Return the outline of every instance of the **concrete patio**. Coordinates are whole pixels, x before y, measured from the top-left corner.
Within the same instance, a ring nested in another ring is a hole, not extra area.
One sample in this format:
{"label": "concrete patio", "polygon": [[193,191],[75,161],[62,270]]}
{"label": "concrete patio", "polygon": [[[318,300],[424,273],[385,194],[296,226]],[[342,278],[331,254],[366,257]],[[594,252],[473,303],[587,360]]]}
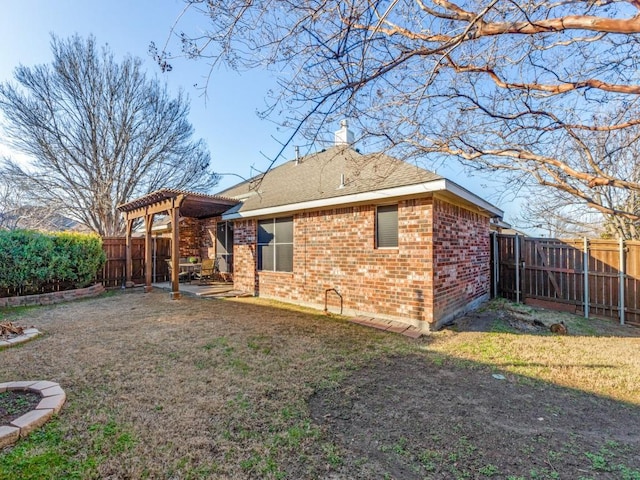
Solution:
{"label": "concrete patio", "polygon": [[[249,293],[238,290],[234,290],[232,283],[220,282],[216,282],[201,284],[196,281],[191,282],[180,283],[180,294],[201,297],[238,297],[251,296]],[[161,282],[157,283],[153,283],[152,287],[171,292],[171,282]]]}

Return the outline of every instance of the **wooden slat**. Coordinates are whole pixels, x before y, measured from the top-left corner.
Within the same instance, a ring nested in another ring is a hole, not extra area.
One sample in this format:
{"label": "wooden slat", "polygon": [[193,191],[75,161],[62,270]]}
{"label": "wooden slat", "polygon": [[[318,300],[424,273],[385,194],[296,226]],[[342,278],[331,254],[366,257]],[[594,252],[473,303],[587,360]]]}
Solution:
{"label": "wooden slat", "polygon": [[[107,260],[102,270],[98,275],[97,281],[101,282],[107,288],[118,288],[124,285],[126,268],[126,239],[117,237],[107,237],[103,239],[103,248],[107,257]],[[155,257],[156,258],[155,281],[166,281],[169,279],[168,274],[168,268],[166,264],[165,259],[170,257],[170,239],[164,238],[157,238],[155,241],[156,248]],[[133,266],[132,279],[135,284],[142,284],[145,280],[144,249],[144,238],[132,238],[132,252]]]}
{"label": "wooden slat", "polygon": [[[584,270],[588,267],[589,277],[589,303],[594,315],[607,317],[618,320],[620,300],[619,240],[597,239],[589,240],[589,265],[583,265],[583,239],[522,238],[521,259],[514,259],[515,236],[497,235],[497,249],[499,258],[497,295],[516,300],[515,269],[519,261],[525,261],[525,267],[521,275],[522,282],[520,286],[525,303],[527,298],[548,303],[556,302],[560,308],[567,309],[567,305],[574,305],[581,310],[584,305]],[[625,278],[624,299],[626,323],[640,326],[640,241],[630,241],[625,243]]]}

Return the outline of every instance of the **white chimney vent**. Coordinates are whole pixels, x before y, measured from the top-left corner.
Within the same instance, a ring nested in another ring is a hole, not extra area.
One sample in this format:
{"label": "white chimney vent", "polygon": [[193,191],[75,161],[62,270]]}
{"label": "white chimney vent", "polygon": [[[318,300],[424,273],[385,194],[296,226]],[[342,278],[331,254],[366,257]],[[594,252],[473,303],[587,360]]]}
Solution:
{"label": "white chimney vent", "polygon": [[340,122],[341,129],[335,132],[335,146],[345,146],[352,145],[355,141],[354,133],[348,128],[348,122],[346,118]]}

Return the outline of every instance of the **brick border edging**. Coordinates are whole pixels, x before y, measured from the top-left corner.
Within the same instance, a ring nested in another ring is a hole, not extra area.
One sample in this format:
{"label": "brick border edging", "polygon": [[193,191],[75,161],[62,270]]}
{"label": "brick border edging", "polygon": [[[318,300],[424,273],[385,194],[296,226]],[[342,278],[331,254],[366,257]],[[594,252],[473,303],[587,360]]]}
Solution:
{"label": "brick border edging", "polygon": [[36,305],[47,305],[59,303],[66,301],[97,296],[105,291],[104,287],[101,283],[97,283],[91,286],[79,289],[23,296],[9,297],[0,298],[0,307],[10,307]]}
{"label": "brick border edging", "polygon": [[25,329],[23,334],[14,337],[7,340],[0,340],[0,350],[6,348],[27,342],[42,334],[38,329],[32,327]]}
{"label": "brick border edging", "polygon": [[58,383],[47,381],[16,381],[10,382],[0,383],[0,393],[7,391],[28,391],[39,393],[42,398],[40,402],[35,409],[10,422],[10,425],[0,425],[0,449],[4,448],[13,444],[20,438],[24,438],[30,433],[51,419],[53,415],[59,413],[66,400],[66,395],[64,391]]}

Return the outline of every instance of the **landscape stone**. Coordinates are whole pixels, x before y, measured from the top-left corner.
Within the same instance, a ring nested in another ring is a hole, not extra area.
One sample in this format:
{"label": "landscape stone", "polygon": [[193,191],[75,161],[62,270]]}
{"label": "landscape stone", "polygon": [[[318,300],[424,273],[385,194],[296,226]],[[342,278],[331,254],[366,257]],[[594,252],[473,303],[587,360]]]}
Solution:
{"label": "landscape stone", "polygon": [[64,392],[62,388],[58,385],[41,390],[40,392],[43,397],[46,397],[58,395],[64,395]]}
{"label": "landscape stone", "polygon": [[66,400],[66,395],[64,394],[47,397],[44,397],[37,406],[35,410],[53,409],[54,413],[59,413]]}
{"label": "landscape stone", "polygon": [[48,381],[39,381],[29,387],[29,390],[38,392],[39,393],[43,390],[47,389],[51,387],[59,386],[59,384],[54,382]]}
{"label": "landscape stone", "polygon": [[17,441],[20,435],[20,429],[16,427],[8,426],[0,426],[0,449],[5,447],[11,445]]}
{"label": "landscape stone", "polygon": [[12,421],[10,425],[20,428],[20,437],[24,438],[26,436],[31,432],[45,423],[52,417],[54,410],[52,409],[44,409],[40,410],[33,410]]}

